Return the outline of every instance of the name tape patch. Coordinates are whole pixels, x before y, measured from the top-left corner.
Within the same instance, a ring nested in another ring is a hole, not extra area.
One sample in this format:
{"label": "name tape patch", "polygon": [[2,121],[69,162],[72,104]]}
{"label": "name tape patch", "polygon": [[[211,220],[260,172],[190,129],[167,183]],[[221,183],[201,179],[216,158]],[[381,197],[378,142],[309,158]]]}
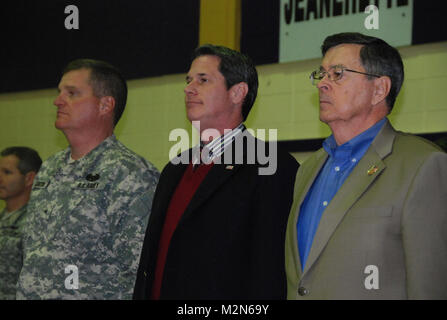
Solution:
{"label": "name tape patch", "polygon": [[99,183],[89,183],[82,182],[78,183],[76,187],[80,189],[97,189],[99,187]]}

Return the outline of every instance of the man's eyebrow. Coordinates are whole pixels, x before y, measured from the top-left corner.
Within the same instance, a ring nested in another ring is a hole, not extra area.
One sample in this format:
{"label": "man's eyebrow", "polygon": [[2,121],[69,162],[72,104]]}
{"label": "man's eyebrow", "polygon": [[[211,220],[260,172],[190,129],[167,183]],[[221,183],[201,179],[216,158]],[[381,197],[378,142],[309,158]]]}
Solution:
{"label": "man's eyebrow", "polygon": [[[63,88],[62,89],[70,90],[74,90],[77,88],[74,86],[66,85],[61,87]],[[59,86],[57,89],[58,92],[61,92],[61,88]]]}
{"label": "man's eyebrow", "polygon": [[200,76],[198,77],[207,76],[209,75],[206,73],[198,73],[195,75],[186,75],[185,79],[188,80],[192,79],[194,76]]}
{"label": "man's eyebrow", "polygon": [[[196,75],[199,76],[205,76],[209,74],[205,73],[197,73]],[[186,75],[186,78],[192,78],[194,75],[188,75],[190,74]]]}
{"label": "man's eyebrow", "polygon": [[[337,64],[333,65],[331,65],[330,64],[329,69],[337,68],[335,67],[340,67],[344,68],[346,67],[342,64]],[[321,65],[320,65],[319,70],[327,70]]]}
{"label": "man's eyebrow", "polygon": [[334,68],[339,67],[345,68],[345,65],[338,63],[340,64],[331,65],[330,68]]}

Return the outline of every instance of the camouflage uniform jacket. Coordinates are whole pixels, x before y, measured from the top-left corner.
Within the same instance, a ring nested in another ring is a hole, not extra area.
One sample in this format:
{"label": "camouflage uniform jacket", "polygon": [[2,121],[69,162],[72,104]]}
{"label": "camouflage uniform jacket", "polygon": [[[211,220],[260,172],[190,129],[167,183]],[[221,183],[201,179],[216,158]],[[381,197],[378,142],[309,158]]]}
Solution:
{"label": "camouflage uniform jacket", "polygon": [[7,213],[6,208],[0,213],[0,300],[11,300],[16,298],[16,286],[22,263],[22,242],[24,219],[26,212],[26,205],[15,211]]}
{"label": "camouflage uniform jacket", "polygon": [[69,161],[71,152],[70,148],[58,153],[44,162],[35,180],[28,208],[29,215],[25,230],[23,267],[18,282],[17,299],[131,299],[142,245],[159,173],[154,166],[127,148],[112,135],[84,157],[76,161]]}

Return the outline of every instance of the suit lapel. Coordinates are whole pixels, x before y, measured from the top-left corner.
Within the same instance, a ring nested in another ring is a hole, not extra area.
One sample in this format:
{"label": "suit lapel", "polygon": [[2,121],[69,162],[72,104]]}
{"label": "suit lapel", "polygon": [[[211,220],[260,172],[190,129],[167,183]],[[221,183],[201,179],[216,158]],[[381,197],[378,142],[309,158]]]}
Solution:
{"label": "suit lapel", "polygon": [[295,182],[293,203],[291,209],[291,217],[293,217],[293,223],[289,224],[291,227],[290,231],[292,236],[290,240],[293,250],[293,260],[296,264],[293,269],[297,271],[297,277],[300,278],[302,270],[300,258],[298,250],[297,239],[297,230],[296,228],[299,215],[300,207],[306,195],[313,183],[313,182],[324,164],[328,156],[324,149],[321,149],[315,153],[315,159],[310,161],[312,165],[308,167],[303,166],[299,168]]}
{"label": "suit lapel", "polygon": [[[193,212],[216,192],[228,179],[234,175],[247,163],[252,163],[247,161],[247,154],[249,150],[247,145],[249,142],[252,146],[257,145],[257,139],[248,133],[245,134],[238,136],[234,142],[226,147],[223,153],[219,157],[214,160],[215,163],[203,180],[181,218],[180,223],[185,219],[187,219]],[[243,147],[242,152],[237,147],[241,142]],[[244,136],[247,140],[239,140]],[[228,160],[225,155],[229,156]]]}
{"label": "suit lapel", "polygon": [[[157,187],[158,188],[162,186],[164,189],[157,190],[159,199],[158,203],[161,203],[156,209],[152,211],[150,220],[158,221],[158,219],[161,219],[161,223],[163,223],[172,197],[185,171],[189,164],[175,164],[169,163],[165,170],[162,174],[162,176],[167,178],[163,180],[163,183],[159,183]],[[156,222],[152,222],[153,225]]]}
{"label": "suit lapel", "polygon": [[190,202],[184,213],[181,218],[180,223],[185,219],[186,219],[202,204],[215,193],[218,188],[223,184],[241,168],[240,164],[229,165],[221,164],[214,164],[200,185]]}
{"label": "suit lapel", "polygon": [[323,214],[316,232],[304,271],[302,276],[310,269],[324,249],[330,238],[347,212],[382,172],[386,166],[382,159],[388,155],[391,151],[395,133],[390,124],[387,122],[377,136],[366,153],[337,192]]}

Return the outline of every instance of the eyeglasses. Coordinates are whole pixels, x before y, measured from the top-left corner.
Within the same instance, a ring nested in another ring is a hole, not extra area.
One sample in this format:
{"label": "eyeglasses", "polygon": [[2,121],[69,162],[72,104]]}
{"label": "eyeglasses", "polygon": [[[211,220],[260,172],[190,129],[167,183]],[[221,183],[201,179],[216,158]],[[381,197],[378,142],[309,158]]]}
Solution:
{"label": "eyeglasses", "polygon": [[358,71],[346,68],[343,66],[334,66],[329,69],[329,71],[321,70],[323,69],[313,71],[309,77],[313,85],[317,85],[327,74],[328,78],[332,81],[337,81],[341,79],[342,79],[344,71],[352,72],[370,76],[376,77],[378,78],[382,76],[378,75],[372,74]]}

